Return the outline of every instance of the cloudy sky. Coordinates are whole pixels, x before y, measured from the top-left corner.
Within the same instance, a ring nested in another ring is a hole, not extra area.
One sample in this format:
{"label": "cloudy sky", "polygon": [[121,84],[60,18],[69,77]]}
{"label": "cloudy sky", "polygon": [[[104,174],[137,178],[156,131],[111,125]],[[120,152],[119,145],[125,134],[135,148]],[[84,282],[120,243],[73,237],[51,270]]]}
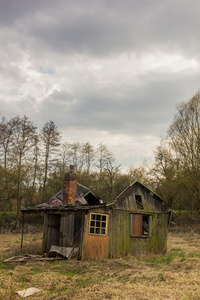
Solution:
{"label": "cloudy sky", "polygon": [[49,120],[53,120],[57,125],[63,136],[63,142],[89,142],[96,146],[100,142],[106,143],[123,167],[130,166],[138,166],[145,160],[153,160],[153,151],[167,131],[176,111],[176,105],[191,98],[200,89],[200,0],[192,0],[71,0],[0,0],[0,115],[7,118],[26,115],[40,128]]}

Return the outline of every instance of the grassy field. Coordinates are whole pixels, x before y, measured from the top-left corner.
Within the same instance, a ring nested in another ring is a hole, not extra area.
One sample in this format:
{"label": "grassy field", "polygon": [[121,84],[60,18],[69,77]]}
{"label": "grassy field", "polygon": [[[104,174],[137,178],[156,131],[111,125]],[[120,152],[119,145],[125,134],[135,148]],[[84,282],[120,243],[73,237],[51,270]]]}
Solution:
{"label": "grassy field", "polygon": [[[129,256],[124,258],[106,260],[80,261],[66,260],[45,262],[7,263],[1,262],[6,258],[20,254],[20,244],[21,242],[19,234],[1,234],[0,253],[0,299],[20,299],[15,292],[30,287],[36,287],[43,290],[27,299],[136,299],[140,300],[151,299],[200,299],[200,235],[191,231],[190,233],[169,233],[168,240],[168,251],[165,256],[147,255],[149,256],[141,255],[134,257]],[[38,234],[26,234],[24,242],[24,252],[39,254],[41,246],[42,236]]]}

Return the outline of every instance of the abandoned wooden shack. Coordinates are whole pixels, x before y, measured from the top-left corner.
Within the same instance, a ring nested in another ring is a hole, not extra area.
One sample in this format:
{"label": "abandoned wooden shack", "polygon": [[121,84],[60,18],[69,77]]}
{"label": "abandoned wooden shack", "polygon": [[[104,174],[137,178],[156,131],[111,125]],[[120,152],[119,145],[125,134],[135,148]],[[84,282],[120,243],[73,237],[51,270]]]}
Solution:
{"label": "abandoned wooden shack", "polygon": [[63,190],[56,194],[47,202],[32,208],[22,210],[22,214],[44,212],[44,222],[43,243],[42,248],[44,253],[48,253],[52,246],[69,247],[78,249],[78,257],[81,259],[106,258],[110,258],[143,253],[166,253],[168,219],[169,213],[166,206],[161,198],[138,181],[135,181],[131,184],[119,195],[112,202],[106,203],[94,195],[89,189],[78,183],[76,175],[71,168],[65,177]]}

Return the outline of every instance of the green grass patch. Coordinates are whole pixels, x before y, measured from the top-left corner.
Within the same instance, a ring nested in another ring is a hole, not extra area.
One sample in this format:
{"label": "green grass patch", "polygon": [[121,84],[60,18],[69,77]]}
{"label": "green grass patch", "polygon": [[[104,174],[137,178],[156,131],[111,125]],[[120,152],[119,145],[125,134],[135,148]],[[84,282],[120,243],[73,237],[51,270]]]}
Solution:
{"label": "green grass patch", "polygon": [[103,277],[98,281],[103,282],[107,282],[111,279],[107,276],[105,277]]}
{"label": "green grass patch", "polygon": [[3,212],[5,211],[0,211],[0,215],[6,215],[7,216],[12,215],[12,216],[17,214],[17,212],[15,211],[11,211]]}
{"label": "green grass patch", "polygon": [[44,273],[44,270],[42,269],[34,269],[30,271],[30,275],[34,275],[42,273]]}
{"label": "green grass patch", "polygon": [[66,276],[71,277],[71,278],[78,275],[83,275],[81,273],[77,272],[69,272],[61,271],[61,269],[59,273]]}
{"label": "green grass patch", "polygon": [[117,281],[121,282],[125,282],[129,281],[129,279],[130,275],[125,275],[123,276],[119,276],[117,279]]}
{"label": "green grass patch", "polygon": [[77,283],[82,286],[85,286],[86,285],[88,281],[85,279],[78,279],[78,278],[74,281]]}
{"label": "green grass patch", "polygon": [[164,256],[158,256],[150,257],[145,260],[147,263],[160,264],[168,264],[172,263],[175,258],[181,258],[182,261],[186,259],[186,254],[182,251],[171,251]]}
{"label": "green grass patch", "polygon": [[183,250],[180,248],[173,247],[169,250],[172,252],[172,251],[179,252]]}
{"label": "green grass patch", "polygon": [[1,269],[4,270],[14,270],[16,266],[15,264],[3,263],[3,259],[1,259],[0,264],[0,271]]}
{"label": "green grass patch", "polygon": [[191,258],[200,258],[200,252],[198,253],[192,253],[188,254],[188,257]]}
{"label": "green grass patch", "polygon": [[151,263],[156,265],[157,264],[169,264],[173,263],[174,259],[175,259],[179,258],[181,261],[185,261],[188,258],[200,258],[200,252],[196,253],[186,253],[180,248],[171,248],[168,253],[164,256],[154,256],[146,258],[145,261],[147,263]]}

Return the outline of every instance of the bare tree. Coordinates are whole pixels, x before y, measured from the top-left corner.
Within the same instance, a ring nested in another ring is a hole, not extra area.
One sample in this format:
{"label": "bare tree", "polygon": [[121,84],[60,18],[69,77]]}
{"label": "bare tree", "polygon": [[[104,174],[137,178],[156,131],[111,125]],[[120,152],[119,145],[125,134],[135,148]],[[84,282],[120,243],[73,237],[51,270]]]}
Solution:
{"label": "bare tree", "polygon": [[179,200],[179,196],[178,189],[179,184],[178,183],[180,178],[179,165],[179,160],[177,160],[175,154],[169,145],[169,141],[163,139],[160,144],[154,152],[155,156],[155,161],[149,170],[149,175],[151,179],[152,184],[152,188],[161,196],[162,196],[166,203],[171,207],[172,207],[176,201],[176,207],[177,209],[177,204]]}
{"label": "bare tree", "polygon": [[198,92],[194,97],[187,102],[182,104],[177,107],[177,113],[171,125],[168,133],[171,147],[176,154],[177,158],[181,161],[182,168],[190,185],[193,195],[190,199],[191,214],[196,207],[197,211],[200,207],[200,93]]}
{"label": "bare tree", "polygon": [[21,118],[17,117],[11,119],[12,133],[12,159],[15,163],[17,171],[17,216],[16,225],[18,228],[19,224],[19,215],[21,207],[21,188],[23,176],[23,167],[27,162],[28,164],[28,159],[30,159],[30,152],[34,146],[35,140],[37,137],[36,128],[33,124],[28,118],[28,117],[25,116]]}
{"label": "bare tree", "polygon": [[81,146],[79,142],[75,142],[77,143],[69,143],[68,146],[69,144],[68,152],[68,156],[71,164],[74,165],[79,172],[81,171],[84,163],[83,160],[83,156],[80,155],[81,151]]}
{"label": "bare tree", "polygon": [[116,175],[119,173],[121,165],[115,165],[115,161],[114,157],[111,156],[107,162],[106,165],[105,169],[104,169],[106,177],[105,175],[104,180],[106,184],[109,196],[109,199],[110,201],[114,199],[114,187]]}
{"label": "bare tree", "polygon": [[97,185],[98,185],[97,193],[100,195],[102,195],[102,199],[104,197],[104,193],[103,191],[105,187],[105,182],[104,178],[105,174],[104,170],[107,166],[109,163],[109,162],[113,156],[106,145],[102,143],[101,142],[98,146],[98,147],[95,154],[95,161],[96,161],[95,165],[98,171],[98,181]]}
{"label": "bare tree", "polygon": [[85,159],[83,148],[84,145],[78,142],[72,143],[66,142],[63,146],[63,154],[65,158],[65,164],[70,165],[74,165],[76,168],[76,172],[81,173],[84,167]]}
{"label": "bare tree", "polygon": [[111,159],[113,155],[112,154],[109,150],[106,144],[100,143],[96,151],[96,167],[98,168],[100,176],[100,178],[103,170],[107,165],[107,164]]}
{"label": "bare tree", "polygon": [[9,182],[10,172],[9,172],[11,165],[10,167],[9,160],[9,155],[11,150],[12,142],[12,126],[11,122],[9,122],[3,117],[0,123],[0,157],[2,165],[1,188],[1,201],[4,207],[6,207],[8,203],[9,209],[12,210],[12,206],[10,201],[11,195],[11,183],[9,186]]}
{"label": "bare tree", "polygon": [[44,171],[43,190],[43,196],[42,194],[43,199],[45,199],[46,185],[48,173],[50,165],[50,159],[52,159],[54,155],[54,159],[55,158],[55,154],[58,150],[59,145],[60,147],[61,141],[61,135],[57,128],[56,124],[52,121],[50,121],[46,123],[42,129],[41,134],[41,141],[43,145],[44,153]]}
{"label": "bare tree", "polygon": [[82,150],[83,152],[84,160],[86,167],[87,172],[89,175],[91,167],[93,160],[94,162],[95,154],[94,147],[88,142],[84,144],[83,145]]}
{"label": "bare tree", "polygon": [[37,137],[39,136],[35,137],[34,141],[33,154],[34,165],[33,174],[33,180],[32,187],[34,191],[36,184],[37,173],[39,168],[38,158],[39,160],[39,137]]}

